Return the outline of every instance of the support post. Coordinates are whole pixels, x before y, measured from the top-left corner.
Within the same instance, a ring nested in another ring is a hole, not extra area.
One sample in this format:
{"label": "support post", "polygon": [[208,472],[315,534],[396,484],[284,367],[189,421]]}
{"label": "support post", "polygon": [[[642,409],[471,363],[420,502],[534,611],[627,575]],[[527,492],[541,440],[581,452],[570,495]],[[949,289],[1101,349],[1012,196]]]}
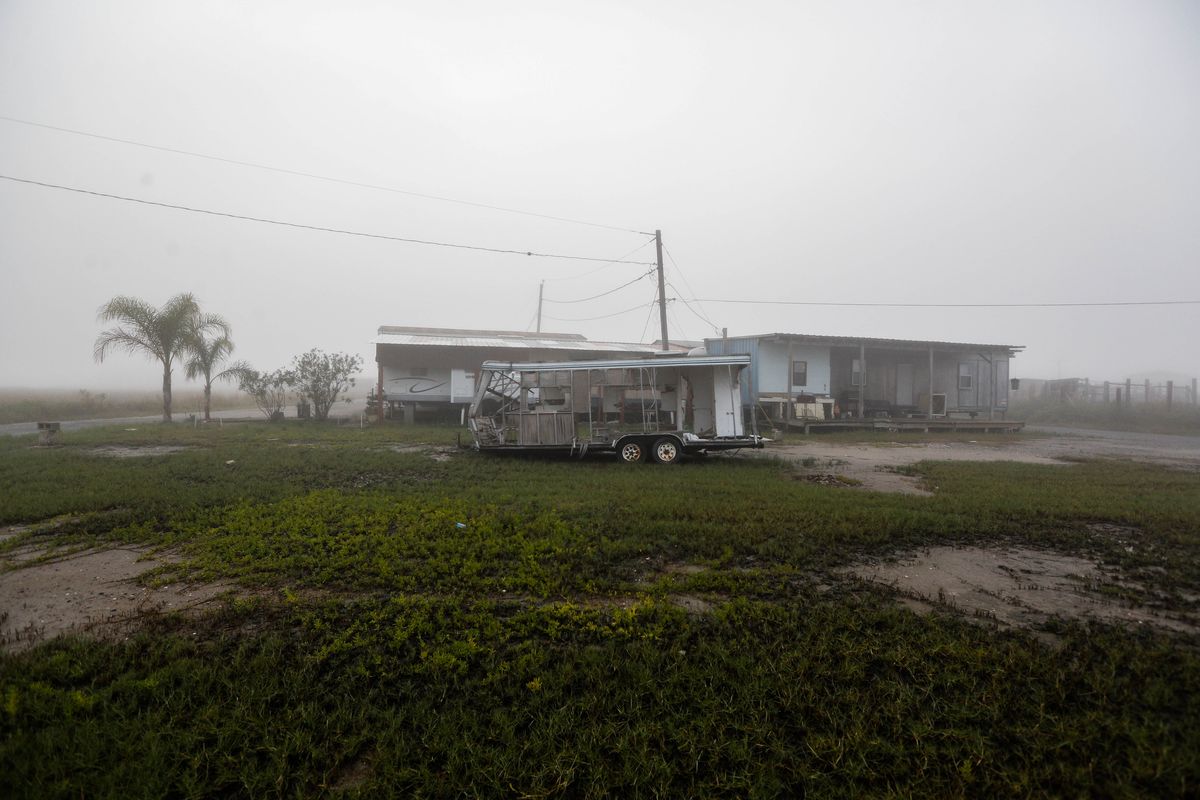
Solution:
{"label": "support post", "polygon": [[377,389],[377,416],[380,423],[384,422],[385,416],[385,412],[386,406],[383,391],[383,366],[380,362],[378,365]]}
{"label": "support post", "polygon": [[997,372],[996,366],[994,358],[988,360],[990,368],[991,399],[989,405],[989,421],[995,420],[995,408],[997,400],[998,392],[996,384]]}
{"label": "support post", "polygon": [[1173,402],[1173,381],[1168,380],[1166,384],[1166,404],[1168,413],[1172,410]]}
{"label": "support post", "polygon": [[1127,378],[1125,385],[1125,397],[1124,402],[1126,407],[1130,407],[1132,402],[1131,385],[1131,379]]}
{"label": "support post", "polygon": [[659,295],[661,336],[662,342],[662,350],[669,351],[669,343],[667,323],[665,289],[665,283],[663,261],[663,251],[661,230],[656,229],[655,235],[657,258],[657,271]]}
{"label": "support post", "polygon": [[865,402],[865,396],[867,377],[867,371],[865,355],[865,345],[860,342],[860,379],[858,395],[858,417],[860,420],[864,418]]}
{"label": "support post", "polygon": [[1109,381],[1104,381],[1103,386],[1103,399],[1105,404],[1108,404],[1110,401],[1110,385]]}
{"label": "support post", "polygon": [[934,415],[934,351],[931,345],[928,352],[928,411],[928,419],[932,420]]}
{"label": "support post", "polygon": [[793,380],[794,376],[793,357],[793,342],[789,339],[788,343],[787,362],[787,393],[785,415],[785,430],[793,418]]}

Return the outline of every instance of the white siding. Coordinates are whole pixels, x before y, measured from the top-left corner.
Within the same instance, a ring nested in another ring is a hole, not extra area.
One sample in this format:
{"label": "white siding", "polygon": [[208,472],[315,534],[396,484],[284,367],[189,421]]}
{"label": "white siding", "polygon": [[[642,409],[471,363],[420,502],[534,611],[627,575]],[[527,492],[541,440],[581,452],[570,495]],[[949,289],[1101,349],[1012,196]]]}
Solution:
{"label": "white siding", "polygon": [[[784,342],[763,342],[760,346],[756,365],[759,393],[787,393],[790,365],[788,361],[788,345]],[[791,386],[793,393],[804,392],[818,394],[828,394],[830,385],[830,348],[817,346],[792,344],[792,360],[807,362],[807,384]]]}

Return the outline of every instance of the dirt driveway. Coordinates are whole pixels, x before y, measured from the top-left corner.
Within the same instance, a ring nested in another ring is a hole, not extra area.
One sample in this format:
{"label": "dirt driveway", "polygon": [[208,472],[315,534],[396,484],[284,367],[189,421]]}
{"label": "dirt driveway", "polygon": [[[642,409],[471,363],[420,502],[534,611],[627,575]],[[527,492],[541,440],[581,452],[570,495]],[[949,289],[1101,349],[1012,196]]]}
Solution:
{"label": "dirt driveway", "polygon": [[915,477],[903,474],[905,468],[922,461],[1013,461],[1025,463],[1067,465],[1073,460],[1103,458],[1160,464],[1181,469],[1200,469],[1200,437],[1030,426],[1025,430],[1032,435],[1015,441],[993,440],[983,433],[975,441],[910,441],[900,434],[880,436],[876,443],[847,443],[839,441],[823,441],[818,434],[796,443],[770,446],[760,454],[798,462],[814,473],[841,475],[859,482],[866,489],[927,496]]}

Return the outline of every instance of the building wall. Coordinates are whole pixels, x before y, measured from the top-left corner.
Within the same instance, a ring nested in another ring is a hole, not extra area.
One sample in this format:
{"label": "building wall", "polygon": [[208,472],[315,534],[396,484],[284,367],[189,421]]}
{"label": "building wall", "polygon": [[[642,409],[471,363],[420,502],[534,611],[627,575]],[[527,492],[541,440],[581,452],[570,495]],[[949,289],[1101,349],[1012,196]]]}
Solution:
{"label": "building wall", "polygon": [[[754,362],[759,394],[775,393],[786,394],[789,388],[789,345],[785,342],[760,342],[758,359]],[[792,344],[791,349],[792,361],[805,361],[807,366],[807,382],[803,385],[791,384],[792,393],[828,394],[830,385],[830,348],[810,345]]]}
{"label": "building wall", "polygon": [[384,392],[389,399],[422,402],[434,402],[469,403],[473,396],[476,372],[459,368],[441,367],[428,367],[411,365],[399,366],[386,365],[381,367]]}

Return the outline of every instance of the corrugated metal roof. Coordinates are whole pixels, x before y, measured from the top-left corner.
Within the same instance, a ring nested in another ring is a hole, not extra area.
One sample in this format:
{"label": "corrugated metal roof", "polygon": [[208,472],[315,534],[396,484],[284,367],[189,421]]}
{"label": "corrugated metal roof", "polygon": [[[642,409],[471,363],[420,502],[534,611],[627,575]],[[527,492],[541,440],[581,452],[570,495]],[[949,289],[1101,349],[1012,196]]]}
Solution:
{"label": "corrugated metal roof", "polygon": [[[767,340],[772,339],[845,346],[850,345],[909,347],[917,347],[926,348],[932,346],[952,349],[973,350],[1002,350],[1017,352],[1026,348],[1022,345],[990,344],[926,340],[911,340],[867,337],[833,336],[814,334],[800,334],[775,332],[748,336],[742,335],[729,337],[729,339],[744,339]],[[722,341],[721,337],[706,338],[705,343]]]}
{"label": "corrugated metal roof", "polygon": [[378,328],[377,334],[408,334],[416,336],[453,337],[498,337],[508,339],[547,339],[573,341],[584,341],[585,337],[580,334],[541,332],[469,329],[437,328],[383,325]]}
{"label": "corrugated metal roof", "polygon": [[580,336],[561,337],[555,334],[527,334],[520,336],[512,336],[503,333],[486,331],[438,332],[393,332],[382,328],[372,343],[385,345],[464,348],[568,351],[581,352],[654,353],[654,347],[647,345],[590,341]]}
{"label": "corrugated metal roof", "polygon": [[489,370],[520,371],[586,369],[677,367],[710,366],[749,366],[752,358],[747,355],[707,356],[696,356],[690,357],[673,355],[648,358],[608,359],[585,361],[544,362],[514,362],[491,360],[483,362],[482,369]]}

